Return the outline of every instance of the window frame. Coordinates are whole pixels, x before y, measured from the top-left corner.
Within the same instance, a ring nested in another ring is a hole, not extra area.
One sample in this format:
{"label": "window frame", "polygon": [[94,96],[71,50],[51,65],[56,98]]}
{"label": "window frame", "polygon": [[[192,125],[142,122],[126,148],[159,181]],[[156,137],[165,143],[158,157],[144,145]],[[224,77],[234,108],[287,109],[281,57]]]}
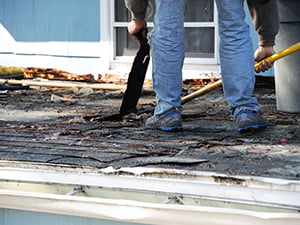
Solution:
{"label": "window frame", "polygon": [[[109,43],[109,47],[110,51],[109,57],[110,65],[111,69],[121,68],[125,66],[126,70],[129,68],[128,63],[132,63],[134,56],[116,56],[116,28],[121,27],[127,27],[129,22],[115,22],[115,6],[114,1],[108,0],[101,0],[101,18],[103,18],[101,24],[101,31],[106,31],[101,33],[101,41],[105,41]],[[199,70],[206,71],[208,67],[208,72],[213,71],[219,71],[219,66],[220,62],[219,55],[219,46],[218,23],[218,19],[216,3],[214,1],[214,13],[212,22],[185,22],[184,25],[186,27],[194,27],[198,28],[205,27],[214,27],[214,58],[196,58],[186,57],[184,63],[184,69],[191,71],[192,70]],[[149,21],[147,24],[148,27],[153,27],[154,23]],[[103,36],[105,34],[106,38]],[[109,26],[109,29],[106,27]]]}

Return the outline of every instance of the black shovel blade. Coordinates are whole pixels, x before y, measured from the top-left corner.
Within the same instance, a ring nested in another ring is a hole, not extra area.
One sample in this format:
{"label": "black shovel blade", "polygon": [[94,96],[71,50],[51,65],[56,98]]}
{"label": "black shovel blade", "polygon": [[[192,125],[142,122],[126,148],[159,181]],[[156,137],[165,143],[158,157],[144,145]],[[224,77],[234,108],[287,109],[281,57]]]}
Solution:
{"label": "black shovel blade", "polygon": [[137,103],[140,97],[145,77],[149,63],[150,59],[150,46],[149,46],[147,38],[142,36],[141,34],[136,34],[139,39],[140,43],[140,47],[136,55],[130,71],[127,83],[127,87],[123,97],[123,100],[120,109],[120,115],[123,116],[130,113],[135,113],[137,109],[136,110]]}

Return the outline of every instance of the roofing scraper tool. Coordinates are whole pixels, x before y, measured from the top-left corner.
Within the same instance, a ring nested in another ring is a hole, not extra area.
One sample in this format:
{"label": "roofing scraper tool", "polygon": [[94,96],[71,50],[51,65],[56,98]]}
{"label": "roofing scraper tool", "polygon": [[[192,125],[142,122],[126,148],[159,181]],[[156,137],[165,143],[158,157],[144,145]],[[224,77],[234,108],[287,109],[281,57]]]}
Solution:
{"label": "roofing scraper tool", "polygon": [[137,111],[136,108],[137,103],[140,97],[145,77],[149,63],[150,59],[150,46],[148,43],[148,39],[141,34],[141,32],[135,35],[138,37],[140,43],[140,47],[136,55],[132,66],[129,75],[127,83],[127,87],[123,97],[123,100],[120,109],[120,115],[123,116],[129,113],[134,113]]}

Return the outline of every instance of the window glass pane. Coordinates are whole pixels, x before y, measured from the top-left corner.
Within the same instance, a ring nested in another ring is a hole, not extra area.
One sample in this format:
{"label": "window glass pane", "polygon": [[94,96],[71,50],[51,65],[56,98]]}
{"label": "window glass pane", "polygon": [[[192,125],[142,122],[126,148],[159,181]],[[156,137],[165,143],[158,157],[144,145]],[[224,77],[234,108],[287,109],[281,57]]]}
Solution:
{"label": "window glass pane", "polygon": [[155,10],[155,0],[150,0],[148,4],[146,15],[146,21],[151,22],[155,21],[154,20]]}
{"label": "window glass pane", "polygon": [[[215,32],[214,27],[193,27],[185,27],[185,37],[186,57],[205,58],[214,58]],[[214,17],[214,4],[213,0],[187,0],[187,4],[185,14],[185,22],[190,22],[194,23],[201,22],[212,22]],[[115,27],[116,33],[116,56],[134,56],[138,48],[137,43],[128,35],[126,27]],[[115,22],[126,22],[130,21],[131,16],[125,6],[124,0],[115,0]],[[146,20],[150,22],[153,21],[155,12],[155,0],[150,0],[149,5],[147,11],[147,16]]]}
{"label": "window glass pane", "polygon": [[214,3],[213,0],[187,0],[185,15],[185,22],[213,22],[214,7]]}
{"label": "window glass pane", "polygon": [[185,28],[185,45],[186,57],[208,58],[214,58],[214,28],[212,27],[205,27],[201,28]]}
{"label": "window glass pane", "polygon": [[[213,20],[213,16],[214,10],[213,12],[214,7],[213,0],[188,0],[187,2],[185,14],[185,22],[212,22]],[[130,14],[127,9],[126,9],[124,0],[115,0],[115,21],[118,22],[128,22],[131,18]],[[152,22],[154,20],[155,8],[155,0],[150,0],[148,5],[146,19],[148,22]]]}
{"label": "window glass pane", "polygon": [[127,30],[128,29],[123,27],[121,28],[116,28],[116,56],[134,56],[138,48],[138,44],[134,41],[128,33]]}
{"label": "window glass pane", "polygon": [[[126,10],[125,1],[123,0],[115,0],[115,21],[118,22],[126,22],[130,21],[131,17],[131,16],[127,9]],[[153,22],[154,18],[155,10],[155,0],[150,0],[149,3],[147,10],[146,19],[147,22]]]}
{"label": "window glass pane", "polygon": [[[214,27],[206,27],[204,28],[185,28],[185,39],[186,57],[209,58],[214,58]],[[117,48],[116,56],[134,56],[138,48],[137,43],[128,35],[127,28],[116,28],[117,41],[116,42],[116,50]]]}
{"label": "window glass pane", "polygon": [[125,3],[125,1],[123,0],[115,0],[115,22],[126,22],[130,21],[131,17],[130,14],[126,8]]}

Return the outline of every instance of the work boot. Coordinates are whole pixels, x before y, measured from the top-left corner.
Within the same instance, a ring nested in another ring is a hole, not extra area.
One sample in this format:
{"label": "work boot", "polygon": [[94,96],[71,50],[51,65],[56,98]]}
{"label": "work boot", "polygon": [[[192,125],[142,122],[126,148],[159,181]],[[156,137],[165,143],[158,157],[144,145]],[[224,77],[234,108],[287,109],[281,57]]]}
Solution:
{"label": "work boot", "polygon": [[155,115],[146,120],[146,128],[149,129],[156,129],[166,131],[174,131],[178,130],[183,129],[181,117],[181,115],[179,111],[172,111],[163,115],[157,116],[159,115]]}
{"label": "work boot", "polygon": [[248,110],[247,109],[239,112],[236,116],[235,120],[238,127],[238,131],[241,132],[255,131],[255,130],[266,127],[267,126],[266,121],[266,119],[262,118],[259,112]]}

